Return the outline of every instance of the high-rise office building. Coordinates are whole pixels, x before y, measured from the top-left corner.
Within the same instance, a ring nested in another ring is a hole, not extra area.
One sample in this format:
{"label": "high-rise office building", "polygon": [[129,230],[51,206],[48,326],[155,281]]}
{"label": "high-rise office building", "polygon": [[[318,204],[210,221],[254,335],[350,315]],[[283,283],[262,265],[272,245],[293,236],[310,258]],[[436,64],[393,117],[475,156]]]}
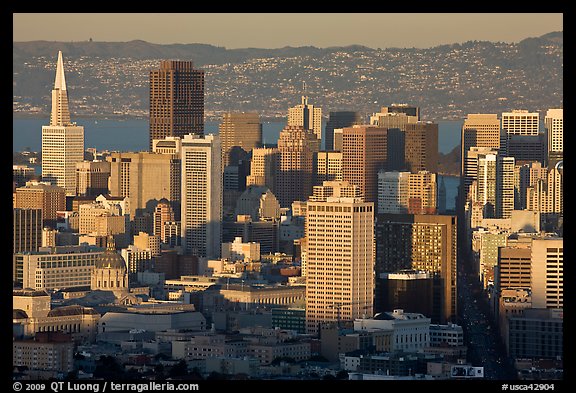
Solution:
{"label": "high-rise office building", "polygon": [[[287,126],[299,126],[312,131],[319,141],[322,139],[322,110],[321,108],[308,103],[308,96],[301,96],[301,104],[289,108],[288,113]],[[320,145],[317,149],[320,150]]]}
{"label": "high-rise office building", "polygon": [[388,112],[387,107],[383,107],[381,112],[373,114],[370,118],[370,125],[378,126],[383,128],[394,129],[398,129],[402,131],[406,131],[406,124],[413,124],[419,122],[419,116],[412,115],[402,112]]}
{"label": "high-rise office building", "polygon": [[374,126],[352,126],[343,129],[342,166],[342,179],[360,187],[363,197],[366,202],[377,202],[377,179],[379,170],[386,167],[387,155],[387,129]]}
{"label": "high-rise office building", "polygon": [[153,139],[161,139],[171,136],[182,137],[186,134],[191,133],[203,136],[204,130],[204,70],[195,69],[192,61],[165,60],[160,62],[160,68],[150,71],[150,131],[149,146],[152,151]]}
{"label": "high-rise office building", "polygon": [[394,102],[391,106],[383,107],[381,109],[381,114],[404,114],[408,116],[415,117],[420,122],[420,108],[415,106],[411,106],[405,103],[399,104]]}
{"label": "high-rise office building", "polygon": [[[468,152],[472,147],[483,148],[490,148],[496,150],[500,149],[500,120],[498,119],[497,114],[468,114],[462,126],[461,141],[461,157],[466,157]],[[462,159],[461,173],[463,176],[466,172],[465,163],[466,165],[466,160]]]}
{"label": "high-rise office building", "polygon": [[383,213],[396,214],[406,214],[408,210],[408,202],[409,172],[388,171],[381,169],[378,173],[378,199],[377,210],[379,214]]}
{"label": "high-rise office building", "polygon": [[175,221],[174,212],[170,203],[166,198],[162,198],[155,207],[153,215],[153,235],[159,236],[162,242],[168,243],[166,231],[168,228],[164,226],[166,222],[171,222]]}
{"label": "high-rise office building", "polygon": [[375,313],[384,312],[399,309],[409,312],[421,313],[429,318],[433,313],[434,306],[433,302],[434,298],[434,275],[430,272],[410,270],[402,270],[398,272],[382,273],[376,279],[376,283],[374,305]]}
{"label": "high-rise office building", "polygon": [[558,161],[562,159],[563,153],[563,108],[558,108],[556,109],[549,109],[546,113],[544,124],[545,128],[547,147],[547,154],[548,166],[554,166]]}
{"label": "high-rise office building", "polygon": [[262,145],[262,124],[258,113],[228,112],[223,114],[221,123],[219,125],[219,134],[222,145],[222,169],[231,164],[230,155],[232,147],[236,146],[242,148],[245,152],[249,152]]}
{"label": "high-rise office building", "polygon": [[253,222],[250,216],[244,215],[239,215],[236,221],[232,222],[224,221],[222,227],[222,242],[233,242],[236,237],[241,237],[243,243],[256,242],[260,244],[261,252],[263,254],[275,253],[280,251],[280,232],[279,228],[280,224],[278,221],[259,221]]}
{"label": "high-rise office building", "polygon": [[503,112],[501,120],[501,129],[508,135],[519,135],[536,136],[539,132],[539,112],[529,112],[526,110],[513,110],[510,112]]}
{"label": "high-rise office building", "polygon": [[438,124],[430,122],[419,122],[415,123],[410,123],[406,125],[405,138],[405,162],[407,170],[413,173],[424,170],[434,173],[438,173]]}
{"label": "high-rise office building", "polygon": [[461,180],[461,184],[463,184],[462,193],[463,191],[463,200],[466,200],[469,196],[470,188],[473,182],[478,180],[478,166],[479,158],[482,158],[489,154],[498,154],[498,150],[493,148],[485,147],[476,147],[472,146],[466,153],[463,159],[464,163],[463,164],[464,171]]}
{"label": "high-rise office building", "polygon": [[457,236],[456,232],[457,220],[455,216],[449,215],[416,215],[394,214],[378,214],[376,220],[376,257],[375,272],[378,277],[383,273],[409,269],[429,272],[436,276],[434,310],[431,316],[432,322],[444,324],[450,321],[456,321],[457,309],[456,289],[457,285]]}
{"label": "high-rise office building", "polygon": [[152,152],[162,154],[170,154],[174,156],[174,158],[180,158],[181,144],[181,137],[168,136],[168,137],[161,139],[153,139],[152,146]]}
{"label": "high-rise office building", "polygon": [[106,161],[83,161],[76,164],[76,195],[81,196],[97,196],[101,194],[108,194],[108,182],[110,175],[110,162]]}
{"label": "high-rise office building", "polygon": [[389,172],[381,169],[378,173],[378,213],[393,213],[398,214],[402,213],[415,214],[436,214],[438,201],[437,200],[437,191],[438,187],[436,174],[425,171],[419,171],[418,173],[402,172]]}
{"label": "high-rise office building", "polygon": [[[359,187],[346,181],[325,181],[320,185],[313,186],[313,193],[308,200],[311,201],[326,201],[328,197],[347,198],[361,198],[361,192]],[[307,207],[305,203],[302,215],[306,216]],[[296,214],[293,206],[293,215],[296,216],[300,214]]]}
{"label": "high-rise office building", "polygon": [[333,132],[333,138],[334,136],[333,143],[333,150],[342,152],[343,134],[343,128],[335,128]]}
{"label": "high-rise office building", "polygon": [[516,288],[531,289],[531,243],[512,241],[508,241],[507,245],[503,247],[498,247],[498,261],[497,263],[498,269],[497,279],[495,280],[496,290],[499,292],[507,288]]}
{"label": "high-rise office building", "polygon": [[535,161],[545,164],[547,155],[546,150],[546,142],[544,133],[540,133],[537,135],[512,135],[510,134],[507,136],[506,155],[513,157],[518,161],[532,162]]}
{"label": "high-rise office building", "polygon": [[532,244],[531,267],[532,291],[532,308],[552,308],[559,309],[563,308],[563,238],[551,237],[549,238],[533,239]]}
{"label": "high-rise office building", "polygon": [[373,313],[374,281],[374,203],[365,202],[360,198],[349,198],[329,197],[324,201],[308,201],[306,224],[307,242],[306,271],[307,282],[306,287],[306,324],[308,333],[316,334],[319,330],[319,324],[323,322],[348,321]]}
{"label": "high-rise office building", "polygon": [[13,254],[24,252],[36,252],[42,244],[42,209],[24,208],[13,208]]}
{"label": "high-rise office building", "polygon": [[563,214],[563,168],[558,165],[548,171],[546,178],[537,178],[532,186],[527,187],[526,208],[529,210],[538,211],[542,213],[548,213]]}
{"label": "high-rise office building", "polygon": [[280,205],[277,199],[271,191],[266,186],[257,186],[253,185],[248,187],[240,196],[237,201],[235,208],[234,217],[241,215],[246,216],[250,216],[252,222],[265,221],[279,221],[280,217]]}
{"label": "high-rise office building", "polygon": [[505,157],[500,154],[493,154],[489,153],[478,158],[477,187],[477,193],[475,201],[483,202],[484,208],[484,218],[509,218],[514,207],[514,175],[515,161],[513,157]]}
{"label": "high-rise office building", "polygon": [[252,151],[252,158],[250,168],[250,174],[246,179],[246,186],[254,185],[265,186],[275,194],[276,182],[276,177],[280,160],[280,151],[276,148],[254,148]]}
{"label": "high-rise office building", "polygon": [[216,135],[207,135],[202,137],[188,133],[182,140],[181,195],[181,235],[185,254],[211,258],[219,257],[221,249],[222,229],[221,231],[223,198],[222,191],[221,149],[220,138]]}
{"label": "high-rise office building", "polygon": [[538,162],[523,162],[519,163],[516,163],[515,167],[514,180],[515,193],[514,198],[515,206],[515,210],[523,210],[527,208],[527,196],[528,188],[534,186],[539,178],[546,181],[548,174],[548,168],[542,166],[542,163]]}
{"label": "high-rise office building", "polygon": [[342,180],[342,153],[338,151],[320,151],[314,154],[314,185],[320,185],[325,181],[338,181]]}
{"label": "high-rise office building", "polygon": [[180,181],[181,160],[170,154],[162,154],[147,152],[114,152],[106,158],[110,165],[110,196],[129,197],[131,206],[131,219],[142,215],[146,212],[152,215],[155,204],[164,197],[171,202],[177,218],[179,217]]}
{"label": "high-rise office building", "polygon": [[84,127],[78,126],[70,120],[70,115],[62,55],[59,50],[54,87],[52,91],[52,104],[50,125],[42,126],[42,179],[65,189],[66,195],[76,195],[76,164],[84,160]]}
{"label": "high-rise office building", "polygon": [[307,200],[312,193],[313,181],[314,176],[313,172],[314,168],[314,153],[319,152],[320,141],[312,131],[301,126],[293,126],[287,125],[280,133],[278,144],[278,149],[280,152],[280,163],[276,178],[276,189],[274,193],[280,202],[281,207],[289,207],[293,201],[299,201]]}
{"label": "high-rise office building", "polygon": [[386,167],[388,171],[401,171],[407,169],[405,158],[406,141],[405,140],[406,136],[405,131],[398,128],[388,128],[387,135],[387,162]]}
{"label": "high-rise office building", "polygon": [[529,112],[526,110],[514,110],[510,112],[503,112],[501,120],[501,150],[508,156],[515,157],[517,161],[536,161],[544,162],[546,156],[545,147],[545,135],[539,131],[539,112]]}
{"label": "high-rise office building", "polygon": [[29,182],[23,187],[16,188],[14,208],[42,209],[42,225],[56,228],[57,215],[57,211],[62,211],[66,210],[66,202],[65,191],[62,187],[36,182]]}
{"label": "high-rise office building", "polygon": [[332,150],[336,150],[334,143],[334,129],[340,129],[346,127],[350,127],[354,125],[359,125],[363,123],[362,118],[359,112],[353,111],[332,111],[329,113],[329,117],[325,127],[324,139],[325,143],[324,149],[328,151]]}
{"label": "high-rise office building", "polygon": [[501,218],[510,218],[513,210],[514,210],[514,198],[515,190],[514,181],[515,157],[503,157],[499,156],[499,162],[498,169],[499,171],[497,185],[497,198],[498,202],[496,206],[496,217]]}

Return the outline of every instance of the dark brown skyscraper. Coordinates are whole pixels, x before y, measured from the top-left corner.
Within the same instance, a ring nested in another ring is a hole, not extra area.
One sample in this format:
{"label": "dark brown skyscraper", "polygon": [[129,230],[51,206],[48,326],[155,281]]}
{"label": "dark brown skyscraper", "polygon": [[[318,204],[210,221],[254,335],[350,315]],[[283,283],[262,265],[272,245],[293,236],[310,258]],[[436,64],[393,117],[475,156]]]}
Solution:
{"label": "dark brown skyscraper", "polygon": [[150,139],[149,146],[152,151],[152,139],[162,139],[168,136],[182,137],[188,133],[203,135],[204,123],[204,70],[194,69],[192,61],[185,61],[167,60],[161,61],[159,69],[150,71]]}
{"label": "dark brown skyscraper", "polygon": [[335,111],[329,113],[329,118],[326,124],[325,129],[325,134],[324,138],[325,142],[325,150],[329,151],[334,149],[334,128],[340,128],[349,127],[356,124],[362,124],[362,118],[359,112],[351,111]]}
{"label": "dark brown skyscraper", "polygon": [[420,122],[406,125],[405,138],[405,160],[408,170],[413,173],[424,170],[434,173],[438,172],[438,124],[430,122]]}
{"label": "dark brown skyscraper", "polygon": [[377,202],[377,178],[379,169],[385,168],[387,160],[387,129],[374,126],[363,126],[347,127],[343,129],[342,168],[342,179],[356,185],[360,188],[363,197],[366,202]]}

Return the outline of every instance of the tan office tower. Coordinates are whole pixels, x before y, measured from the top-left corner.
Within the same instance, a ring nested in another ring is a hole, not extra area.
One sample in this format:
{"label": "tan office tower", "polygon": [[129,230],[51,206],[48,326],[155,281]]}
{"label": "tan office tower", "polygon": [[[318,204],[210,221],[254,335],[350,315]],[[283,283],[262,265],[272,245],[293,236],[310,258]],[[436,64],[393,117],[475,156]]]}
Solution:
{"label": "tan office tower", "polygon": [[342,181],[342,152],[336,151],[320,151],[315,154],[314,181],[314,185],[321,185],[325,181]]}
{"label": "tan office tower", "polygon": [[502,130],[506,132],[507,135],[520,135],[537,136],[539,131],[539,112],[529,112],[526,110],[514,110],[511,112],[502,112],[502,121],[501,126]]}
{"label": "tan office tower", "polygon": [[457,311],[457,298],[456,294],[457,282],[457,217],[450,215],[417,215],[395,214],[378,214],[376,221],[376,275],[386,272],[393,272],[405,269],[419,270],[433,273],[439,285],[435,290],[437,298],[434,302],[434,313],[431,317],[433,322],[443,324],[456,321]]}
{"label": "tan office tower", "polygon": [[207,135],[203,137],[197,135],[187,134],[182,140],[181,195],[181,235],[185,253],[201,257],[216,258],[220,256],[222,233],[222,208],[223,204],[221,158],[221,144],[218,135]]}
{"label": "tan office tower", "polygon": [[387,129],[374,126],[355,126],[343,128],[342,164],[342,179],[360,187],[363,198],[367,202],[377,202],[377,178],[379,170],[385,168],[387,159]]}
{"label": "tan office tower", "polygon": [[[129,152],[113,152],[106,158],[110,165],[110,195],[120,197],[130,197],[131,213],[130,217],[132,221],[136,215],[140,216],[145,212],[152,214],[155,204],[164,197],[170,201],[174,207],[178,206],[180,199],[180,174],[181,160],[170,154],[161,154],[146,152],[133,153]],[[179,218],[179,210],[175,213]]]}
{"label": "tan office tower", "polygon": [[387,129],[396,128],[405,131],[407,124],[413,124],[419,122],[419,117],[400,112],[388,112],[386,107],[383,107],[381,112],[373,114],[370,118],[370,124],[384,128],[389,128]]}
{"label": "tan office tower", "polygon": [[161,139],[171,136],[182,137],[186,134],[191,133],[203,136],[204,130],[204,70],[195,69],[192,61],[163,60],[160,64],[160,69],[151,70],[149,75],[150,81],[150,129],[149,146],[152,151],[153,139]]}
{"label": "tan office tower", "polygon": [[[335,150],[340,151],[340,150],[335,143],[335,138],[334,131],[337,129],[341,130],[343,127],[349,127],[355,125],[363,124],[362,117],[359,112],[351,111],[335,111],[329,113],[329,117],[325,127],[325,131],[324,140],[325,144],[324,149],[328,151]],[[340,132],[340,138],[341,136],[341,131]]]}
{"label": "tan office tower", "polygon": [[278,144],[278,149],[280,152],[280,163],[277,174],[276,181],[276,190],[275,194],[280,203],[281,207],[290,207],[293,201],[305,201],[312,194],[314,162],[314,153],[319,152],[320,141],[311,130],[306,129],[301,126],[286,126],[280,133]]}
{"label": "tan office tower", "polygon": [[430,122],[420,122],[416,123],[410,123],[406,125],[405,138],[405,161],[407,169],[413,173],[425,170],[434,173],[438,173],[438,124]]}
{"label": "tan office tower", "polygon": [[527,200],[526,207],[528,210],[537,211],[543,213],[550,213],[563,214],[563,167],[557,164],[556,166],[549,171],[546,179],[536,179],[533,185],[527,188]]}
{"label": "tan office tower", "polygon": [[110,174],[110,163],[107,161],[83,161],[76,164],[76,196],[97,196],[101,194],[108,194],[108,181]]}
{"label": "tan office tower", "polygon": [[36,252],[42,244],[42,209],[22,208],[13,208],[13,254],[24,252]]}
{"label": "tan office tower", "polygon": [[150,235],[144,232],[140,232],[139,234],[134,236],[133,243],[134,246],[141,250],[149,250],[152,257],[160,256],[160,242],[161,240],[159,236],[155,235]]}
{"label": "tan office tower", "polygon": [[550,237],[541,239],[533,239],[532,244],[531,266],[532,288],[532,308],[554,308],[559,309],[563,308],[563,238]]}
{"label": "tan office tower", "polygon": [[70,121],[70,116],[67,90],[64,73],[62,53],[59,50],[54,88],[52,92],[52,104],[50,125],[42,127],[42,180],[65,189],[66,195],[76,195],[76,163],[84,161],[84,127],[78,126]]}
{"label": "tan office tower", "polygon": [[222,144],[222,169],[230,164],[230,151],[233,146],[241,147],[245,152],[249,152],[262,145],[262,125],[258,113],[228,112],[223,114],[221,123],[219,125],[219,134]]}
{"label": "tan office tower", "polygon": [[28,182],[25,187],[16,188],[14,208],[33,209],[42,209],[42,225],[56,228],[57,212],[66,210],[66,202],[65,191],[62,187],[35,182]]}
{"label": "tan office tower", "polygon": [[534,186],[539,178],[546,181],[548,174],[548,168],[542,166],[541,162],[517,162],[514,169],[515,205],[515,210],[523,210],[527,208],[527,196],[528,188]]}
{"label": "tan office tower", "polygon": [[250,168],[250,174],[246,180],[246,185],[247,187],[251,185],[266,186],[272,193],[276,193],[276,177],[280,160],[280,151],[276,148],[254,148],[252,151],[252,158]]}
{"label": "tan office tower", "polygon": [[312,131],[318,140],[322,140],[322,109],[308,103],[308,96],[302,96],[301,100],[301,104],[291,108],[289,108],[288,113],[287,126],[300,126]]}
{"label": "tan office tower", "polygon": [[[324,181],[322,185],[318,185],[313,187],[313,195],[309,197],[309,201],[326,201],[328,197],[349,198],[361,198],[361,192],[358,186],[350,183],[346,181]],[[293,211],[293,215],[299,215],[295,214]]]}
{"label": "tan office tower", "polygon": [[[461,141],[461,157],[466,157],[469,150],[473,147],[480,147],[491,148],[495,150],[500,149],[500,121],[497,116],[497,114],[468,114],[462,126]],[[466,161],[463,158],[461,168],[461,175],[466,174]]]}
{"label": "tan office tower", "polygon": [[521,242],[509,240],[507,246],[498,248],[498,277],[496,281],[497,291],[500,292],[504,289],[509,288],[516,288],[531,289],[531,242]]}
{"label": "tan office tower", "polygon": [[319,330],[319,325],[323,322],[349,321],[366,316],[373,316],[374,276],[374,204],[370,202],[363,202],[362,198],[349,198],[329,197],[324,201],[308,201],[306,222],[307,244],[306,269],[306,333],[317,334]]}
{"label": "tan office tower", "polygon": [[153,216],[153,234],[160,237],[161,241],[168,244],[166,230],[168,229],[165,225],[166,222],[171,222],[175,221],[174,212],[169,202],[166,198],[162,198],[158,203],[155,208]]}

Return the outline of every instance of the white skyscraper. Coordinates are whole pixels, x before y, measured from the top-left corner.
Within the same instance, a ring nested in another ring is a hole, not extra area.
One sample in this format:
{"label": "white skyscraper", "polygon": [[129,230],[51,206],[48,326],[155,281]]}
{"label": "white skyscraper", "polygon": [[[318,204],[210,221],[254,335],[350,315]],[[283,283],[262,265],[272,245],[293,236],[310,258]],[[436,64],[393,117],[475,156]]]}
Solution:
{"label": "white skyscraper", "polygon": [[501,120],[502,130],[505,130],[507,135],[524,135],[537,136],[539,131],[539,112],[529,112],[526,110],[514,110],[511,112],[503,112]]}
{"label": "white skyscraper", "polygon": [[549,109],[546,114],[545,119],[545,127],[547,134],[548,152],[563,152],[563,109]]}
{"label": "white skyscraper", "polygon": [[398,214],[407,213],[408,207],[409,172],[389,172],[383,169],[378,172],[378,213],[391,213]]}
{"label": "white skyscraper", "polygon": [[52,104],[50,125],[42,127],[42,176],[43,180],[64,188],[67,195],[76,195],[76,164],[84,160],[84,127],[70,121],[70,116],[65,78],[61,51],[59,50],[54,88],[52,92]]}
{"label": "white skyscraper", "polygon": [[198,135],[189,134],[184,136],[181,143],[181,235],[185,253],[202,257],[219,258],[221,250],[221,229],[223,197],[222,192],[221,147],[220,138],[216,135],[197,136]]}

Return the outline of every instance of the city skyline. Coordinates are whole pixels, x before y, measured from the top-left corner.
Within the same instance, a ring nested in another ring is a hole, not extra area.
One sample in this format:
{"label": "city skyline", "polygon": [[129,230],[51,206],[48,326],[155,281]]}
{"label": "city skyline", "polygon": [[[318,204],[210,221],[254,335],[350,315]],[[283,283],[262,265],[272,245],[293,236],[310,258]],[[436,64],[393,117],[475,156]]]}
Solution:
{"label": "city skyline", "polygon": [[[401,104],[392,104],[359,121],[353,97],[345,101],[341,112],[329,110],[336,97],[326,86],[341,73],[347,57],[359,60],[349,69],[360,78],[344,78],[331,90],[342,91],[362,80],[370,80],[361,92],[374,94],[375,84],[387,85],[364,52],[355,48],[335,49],[335,68],[300,61],[289,64],[287,81],[308,87],[309,77],[298,73],[308,68],[325,72],[331,77],[317,84],[326,100],[309,105],[305,94],[298,105],[275,98],[271,88],[262,93],[265,108],[274,105],[286,121],[274,145],[263,147],[261,114],[234,110],[225,112],[216,134],[206,128],[204,69],[187,60],[160,60],[160,70],[148,71],[140,87],[148,93],[149,151],[103,151],[84,147],[84,127],[71,121],[78,114],[68,101],[100,94],[68,88],[88,84],[83,68],[64,61],[63,50],[57,50],[56,80],[43,88],[52,98],[49,126],[42,124],[42,152],[14,154],[13,169],[13,369],[13,380],[101,380],[104,386],[117,380],[377,380],[389,381],[422,380],[448,381],[463,379],[515,381],[555,380],[538,386],[545,391],[563,382],[563,108],[544,104],[535,111],[512,104],[496,114],[461,108],[466,117],[457,136],[463,146],[452,151],[455,175],[440,166],[439,123],[423,115],[430,106],[420,98],[439,89],[421,90]],[[415,48],[396,55],[399,66],[389,80],[405,80],[404,90],[426,70],[433,70],[423,84],[438,81],[442,91],[458,93],[447,106],[458,108],[466,101],[458,94],[501,86],[521,96],[538,94],[527,82],[516,88],[496,74],[531,77],[505,62],[492,63],[489,56],[499,44],[476,42],[450,46],[449,56],[437,55],[407,72],[407,58],[418,56]],[[503,44],[510,58],[537,69],[536,85],[550,89],[547,66],[562,78],[563,33],[513,45]],[[251,87],[236,97],[252,97],[258,84],[278,87],[281,73],[274,69],[271,83],[262,78],[249,82],[240,71],[243,82]],[[205,85],[224,98],[230,92],[208,77]],[[149,44],[129,42],[121,45],[156,54]],[[452,179],[454,207],[446,208],[448,177]],[[437,63],[449,81],[462,74],[462,82],[446,83],[430,63]],[[484,67],[489,78],[487,83],[475,78],[472,70]],[[320,146],[327,129],[333,136],[330,151]],[[444,69],[462,57],[470,67]],[[27,383],[13,382],[13,391],[29,390]],[[506,101],[508,95],[494,94],[485,101]],[[464,48],[486,47],[474,58]],[[520,385],[504,383],[501,390],[518,390]],[[44,85],[22,72],[29,85]],[[120,93],[108,102],[120,109]],[[128,67],[125,74],[140,73],[139,67]],[[321,113],[330,113],[324,131]],[[43,166],[38,175],[28,164]],[[15,56],[13,63],[32,64]],[[81,45],[96,48],[91,39]],[[150,389],[165,389],[152,381]],[[198,384],[189,384],[187,390],[198,390]]]}
{"label": "city skyline", "polygon": [[[517,42],[528,37],[536,37],[550,32],[563,30],[563,13],[177,13],[66,13],[13,13],[13,42],[42,40],[51,41],[68,41],[125,42],[135,40],[142,40],[158,44],[177,44],[200,43],[224,47],[228,49],[247,48],[271,48],[310,46],[322,47],[360,45],[372,48],[424,48],[469,41],[486,41]],[[54,26],[48,31],[42,28],[44,21],[51,16],[55,18],[65,16],[67,23],[61,27]],[[307,29],[293,29],[295,20]],[[354,27],[347,29],[337,29],[341,25]],[[155,28],[149,29],[152,24]]]}

